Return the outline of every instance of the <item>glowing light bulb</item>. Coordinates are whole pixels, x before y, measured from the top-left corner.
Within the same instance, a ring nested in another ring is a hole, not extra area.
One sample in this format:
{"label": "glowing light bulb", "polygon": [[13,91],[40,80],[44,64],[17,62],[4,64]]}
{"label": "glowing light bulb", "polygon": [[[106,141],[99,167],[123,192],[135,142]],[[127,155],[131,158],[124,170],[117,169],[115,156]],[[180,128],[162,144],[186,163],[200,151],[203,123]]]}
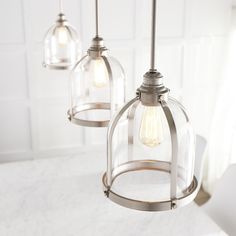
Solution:
{"label": "glowing light bulb", "polygon": [[58,32],[58,40],[59,44],[64,46],[64,45],[68,43],[68,36],[67,31],[65,27],[59,27]]}
{"label": "glowing light bulb", "polygon": [[91,75],[93,79],[93,85],[98,88],[102,88],[106,86],[108,84],[109,80],[108,72],[104,63],[103,59],[99,58],[94,60],[93,61],[91,71],[92,75]]}
{"label": "glowing light bulb", "polygon": [[161,114],[162,111],[160,106],[145,106],[144,108],[144,112],[142,117],[140,129],[139,134],[140,141],[145,145],[149,147],[155,147],[159,145],[163,140],[164,138],[163,131],[163,127],[162,123]]}

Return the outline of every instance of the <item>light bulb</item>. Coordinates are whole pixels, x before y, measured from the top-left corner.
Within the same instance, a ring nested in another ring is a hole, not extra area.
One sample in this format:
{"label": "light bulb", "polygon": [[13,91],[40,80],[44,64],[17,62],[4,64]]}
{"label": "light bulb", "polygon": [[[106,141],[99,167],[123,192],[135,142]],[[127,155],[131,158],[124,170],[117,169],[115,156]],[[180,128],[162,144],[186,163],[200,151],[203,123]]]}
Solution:
{"label": "light bulb", "polygon": [[68,36],[67,31],[65,27],[59,27],[58,30],[58,40],[59,44],[64,46],[64,45],[68,43]]}
{"label": "light bulb", "polygon": [[94,60],[93,59],[91,66],[91,71],[92,75],[91,75],[93,79],[93,85],[98,88],[102,88],[106,86],[108,84],[109,80],[108,72],[104,63],[103,59],[99,58]]}
{"label": "light bulb", "polygon": [[140,141],[145,145],[149,147],[155,147],[157,146],[163,141],[164,137],[163,132],[163,128],[161,116],[162,109],[161,106],[145,106],[144,108],[144,112],[142,116],[141,124],[139,134]]}

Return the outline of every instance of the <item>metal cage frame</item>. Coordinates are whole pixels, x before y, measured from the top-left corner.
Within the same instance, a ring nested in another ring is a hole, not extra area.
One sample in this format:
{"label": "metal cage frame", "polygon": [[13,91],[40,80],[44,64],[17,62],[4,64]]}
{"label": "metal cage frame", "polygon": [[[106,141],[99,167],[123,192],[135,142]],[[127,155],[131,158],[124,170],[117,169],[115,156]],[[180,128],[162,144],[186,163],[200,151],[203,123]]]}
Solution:
{"label": "metal cage frame", "polygon": [[[113,100],[113,91],[114,83],[113,85],[114,80],[113,75],[112,68],[106,55],[103,55],[103,51],[104,52],[108,50],[104,47],[101,47],[96,45],[96,47],[95,48],[94,45],[88,50],[88,54],[83,57],[77,62],[72,71],[76,69],[76,67],[80,65],[81,62],[85,59],[89,57],[93,58],[100,57],[103,61],[106,69],[108,73],[110,101],[109,102],[105,102],[85,103],[80,105],[74,106],[73,107],[73,102],[72,93],[71,91],[71,95],[70,108],[67,113],[69,121],[70,121],[75,124],[80,126],[91,127],[108,127],[110,120],[111,117],[115,111],[118,107],[118,104],[115,104]],[[80,113],[82,113],[87,111],[89,110],[110,110],[110,115],[109,119],[105,120],[91,120],[81,119],[75,116]],[[103,44],[103,40],[100,38],[94,38],[93,41],[99,41],[99,44]],[[120,69],[121,69],[123,74],[125,74],[123,67],[122,67],[119,62]],[[123,103],[125,103],[125,86],[123,87],[124,91],[124,94]],[[71,77],[70,84],[71,86],[72,84],[72,79]],[[72,87],[70,90],[72,91]]]}
{"label": "metal cage frame", "polygon": [[[181,197],[177,197],[176,188],[177,190],[177,180],[178,160],[178,140],[175,122],[171,111],[166,102],[166,99],[160,99],[160,104],[164,112],[169,128],[171,140],[172,153],[171,156],[171,162],[160,161],[156,160],[131,160],[120,165],[112,169],[113,156],[112,153],[112,147],[113,135],[116,127],[123,114],[128,110],[127,120],[128,118],[128,156],[132,156],[133,134],[133,122],[136,108],[140,101],[139,94],[136,97],[125,104],[112,119],[108,128],[107,147],[107,170],[102,179],[105,195],[114,202],[122,206],[138,210],[147,211],[161,211],[174,209],[185,205],[191,202],[196,197],[198,182],[195,176],[194,176],[192,181]],[[112,185],[114,181],[118,176],[131,171],[136,171],[138,170],[153,170],[166,172],[170,174],[170,199],[163,201],[142,201],[124,197],[124,196],[118,194],[112,190]],[[190,122],[184,107],[177,101],[173,99],[184,114],[187,122]]]}
{"label": "metal cage frame", "polygon": [[[43,63],[42,61],[42,66],[49,69],[56,70],[70,70],[74,67],[74,63],[72,63],[66,59],[58,59],[58,62],[53,64],[49,64],[45,62],[45,58],[44,59]],[[61,9],[61,11],[58,15],[58,19],[55,24],[50,27],[46,33],[44,39],[45,40],[48,34],[52,28],[53,27],[54,27],[53,34],[55,33],[56,27],[65,27],[72,38],[72,34],[71,29],[73,29],[76,34],[76,31],[73,26],[69,25],[69,24],[65,17],[64,12],[63,14]],[[59,65],[62,63],[67,63],[67,65]],[[45,57],[45,55],[43,56]]]}

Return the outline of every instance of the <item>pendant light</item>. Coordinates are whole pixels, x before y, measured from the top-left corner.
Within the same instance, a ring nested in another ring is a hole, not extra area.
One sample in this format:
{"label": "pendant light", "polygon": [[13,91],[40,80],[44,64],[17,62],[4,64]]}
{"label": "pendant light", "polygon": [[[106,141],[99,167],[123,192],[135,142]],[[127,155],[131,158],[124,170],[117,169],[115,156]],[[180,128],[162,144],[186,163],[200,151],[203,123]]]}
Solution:
{"label": "pendant light", "polygon": [[124,104],[125,98],[125,77],[123,68],[116,59],[108,55],[108,51],[104,44],[103,39],[99,36],[98,27],[98,0],[95,0],[95,7],[96,35],[92,40],[92,44],[87,53],[81,60],[79,60],[73,69],[70,76],[70,91],[71,101],[70,108],[68,112],[68,117],[71,122],[81,126],[92,127],[107,127],[111,116],[116,110]]}
{"label": "pendant light", "polygon": [[152,9],[152,26],[151,49],[151,69],[145,74],[141,87],[137,89],[136,97],[124,105],[116,114],[112,119],[108,127],[107,148],[107,170],[103,177],[104,192],[107,197],[114,202],[122,206],[138,210],[149,211],[158,211],[175,209],[192,201],[196,196],[198,182],[194,175],[195,136],[189,122],[189,119],[183,106],[176,100],[169,96],[169,89],[164,86],[162,76],[155,68],[155,42],[156,20],[156,0],[153,0]]}
{"label": "pendant light", "polygon": [[70,26],[64,15],[63,11],[62,0],[59,1],[60,8],[60,12],[57,19],[56,23],[52,26],[50,28],[47,32],[44,41],[44,59],[43,66],[52,69],[68,70],[73,66],[81,54],[81,49],[77,34],[74,28]]}

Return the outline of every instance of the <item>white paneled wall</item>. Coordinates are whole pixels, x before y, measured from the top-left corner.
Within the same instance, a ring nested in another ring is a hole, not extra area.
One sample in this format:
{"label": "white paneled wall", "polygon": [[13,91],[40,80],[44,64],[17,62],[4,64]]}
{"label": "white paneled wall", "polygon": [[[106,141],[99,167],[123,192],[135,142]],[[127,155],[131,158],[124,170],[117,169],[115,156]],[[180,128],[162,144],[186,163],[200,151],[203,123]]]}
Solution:
{"label": "white paneled wall", "polygon": [[[66,112],[68,108],[68,80],[69,72],[53,71],[42,68],[42,40],[46,31],[58,16],[58,0],[0,0],[0,20],[2,24],[0,34],[0,155],[0,161],[8,161],[65,155],[70,153],[83,151],[84,145],[97,144],[105,144],[106,129],[96,129],[76,127],[68,122]],[[224,46],[230,20],[231,0],[158,0],[158,36],[157,59],[158,68],[165,77],[166,84],[171,90],[173,95],[182,100],[189,110],[196,131],[207,136],[210,129],[212,111],[214,108],[217,85],[221,78],[221,66],[224,56]],[[140,85],[144,73],[148,70],[149,60],[150,12],[151,0],[100,0],[100,30],[112,55],[118,58],[124,66],[127,75],[126,86],[128,99],[135,94],[135,88]],[[75,26],[80,35],[84,51],[89,47],[91,39],[94,35],[94,0],[64,0],[64,6],[66,15],[71,24]]]}

